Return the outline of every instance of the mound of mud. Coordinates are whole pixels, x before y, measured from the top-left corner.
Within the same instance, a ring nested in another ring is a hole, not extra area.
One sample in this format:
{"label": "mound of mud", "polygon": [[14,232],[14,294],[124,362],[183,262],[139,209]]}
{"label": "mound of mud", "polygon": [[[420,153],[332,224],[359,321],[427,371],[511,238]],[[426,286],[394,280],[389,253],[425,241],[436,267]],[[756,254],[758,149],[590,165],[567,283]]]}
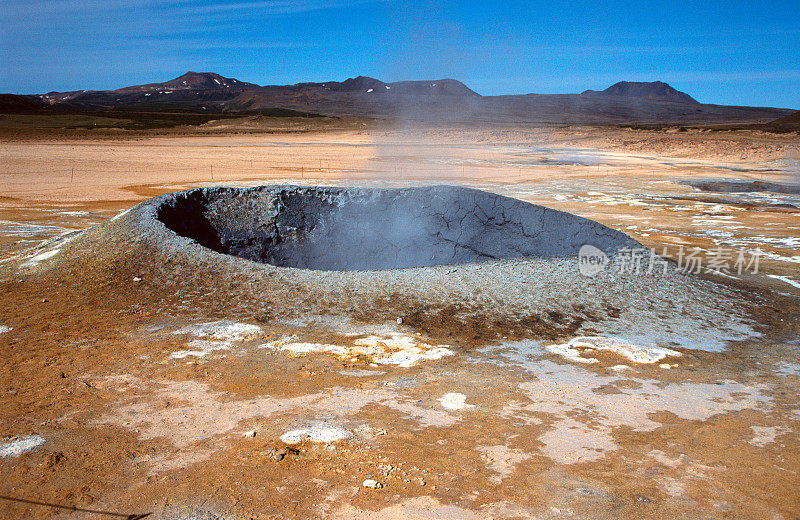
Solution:
{"label": "mound of mud", "polygon": [[[576,336],[621,336],[635,345],[723,350],[727,340],[749,338],[753,331],[747,292],[678,270],[676,266],[632,272],[617,268],[625,263],[619,249],[639,244],[622,233],[581,217],[476,190],[445,186],[399,189],[335,188],[285,186],[264,186],[247,188],[212,187],[162,195],[146,201],[97,226],[50,239],[15,259],[0,265],[0,279],[34,281],[50,288],[69,284],[90,298],[105,295],[98,305],[107,305],[106,299],[169,316],[198,312],[223,320],[235,315],[241,321],[305,320],[317,316],[356,323],[395,323],[434,335],[437,344],[449,345],[455,336],[462,346],[478,342],[538,338],[554,341]],[[588,276],[579,269],[578,250],[589,243],[609,256],[597,272]],[[316,340],[282,347],[331,350]]]}
{"label": "mound of mud", "polygon": [[700,180],[689,180],[680,182],[683,184],[688,185],[705,192],[734,193],[767,192],[787,194],[800,194],[800,184],[786,183],[781,183],[758,180],[705,179]]}
{"label": "mound of mud", "polygon": [[634,240],[622,233],[582,217],[482,191],[451,186],[402,189],[326,188],[313,187],[201,188],[166,196],[157,209],[157,218],[169,229],[214,251],[276,266],[335,271],[368,271],[472,263],[501,259],[575,257],[582,245],[589,244],[609,252],[638,245]]}

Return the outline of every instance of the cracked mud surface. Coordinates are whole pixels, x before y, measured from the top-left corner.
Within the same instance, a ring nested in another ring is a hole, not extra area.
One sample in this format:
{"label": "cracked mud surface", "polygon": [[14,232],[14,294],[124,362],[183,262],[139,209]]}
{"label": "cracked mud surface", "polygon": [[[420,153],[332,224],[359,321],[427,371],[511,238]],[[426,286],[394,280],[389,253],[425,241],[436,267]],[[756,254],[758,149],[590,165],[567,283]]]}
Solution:
{"label": "cracked mud surface", "polygon": [[274,187],[243,189],[207,188],[174,195],[159,203],[157,216],[168,228],[213,250],[272,265],[320,270],[376,270],[470,263],[508,258],[576,256],[581,245],[590,244],[610,252],[639,245],[634,240],[601,224],[566,213],[485,192],[452,186],[394,189]]}

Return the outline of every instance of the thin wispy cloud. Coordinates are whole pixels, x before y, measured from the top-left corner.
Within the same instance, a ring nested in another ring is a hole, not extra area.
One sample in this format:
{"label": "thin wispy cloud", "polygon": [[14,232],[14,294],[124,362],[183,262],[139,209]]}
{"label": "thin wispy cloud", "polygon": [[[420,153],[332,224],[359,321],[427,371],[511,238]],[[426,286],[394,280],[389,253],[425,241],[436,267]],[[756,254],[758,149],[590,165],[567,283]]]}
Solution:
{"label": "thin wispy cloud", "polygon": [[247,1],[207,2],[196,0],[36,0],[7,0],[4,4],[3,11],[6,16],[32,15],[49,13],[51,14],[89,12],[105,12],[117,10],[131,10],[145,7],[156,8],[166,11],[195,12],[199,13],[244,10],[254,10],[262,14],[277,14],[296,13],[348,7],[366,4],[387,2],[392,0],[255,0]]}
{"label": "thin wispy cloud", "polygon": [[262,49],[295,49],[315,47],[322,43],[304,42],[247,41],[233,41],[222,39],[196,38],[182,38],[178,39],[160,38],[147,38],[138,40],[127,41],[124,45],[132,49],[144,47],[156,47],[162,51],[194,51]]}
{"label": "thin wispy cloud", "polygon": [[632,4],[624,0],[573,0],[569,9],[552,2],[513,0],[485,3],[421,0],[0,0],[0,91],[22,92],[90,88],[163,80],[190,69],[213,70],[260,84],[337,79],[367,74],[387,80],[454,77],[486,94],[567,92],[603,88],[619,80],[661,80],[691,87],[691,94],[710,102],[742,101],[748,95],[751,103],[800,107],[800,80],[796,74],[800,60],[800,4],[795,0],[778,0],[769,10],[745,0],[699,3],[689,10],[680,0],[645,0]]}
{"label": "thin wispy cloud", "polygon": [[260,15],[274,15],[291,14],[349,7],[361,5],[386,2],[391,0],[263,0],[259,1],[216,3],[205,3],[201,5],[184,7],[181,12],[198,14],[207,13],[216,13],[242,11],[256,12]]}
{"label": "thin wispy cloud", "polygon": [[91,0],[61,0],[55,1],[7,0],[0,12],[0,16],[9,19],[15,19],[21,22],[34,22],[47,20],[36,20],[41,16],[53,16],[76,15],[83,13],[101,14],[111,11],[130,11],[138,8],[174,5],[163,0],[107,0],[103,1]]}

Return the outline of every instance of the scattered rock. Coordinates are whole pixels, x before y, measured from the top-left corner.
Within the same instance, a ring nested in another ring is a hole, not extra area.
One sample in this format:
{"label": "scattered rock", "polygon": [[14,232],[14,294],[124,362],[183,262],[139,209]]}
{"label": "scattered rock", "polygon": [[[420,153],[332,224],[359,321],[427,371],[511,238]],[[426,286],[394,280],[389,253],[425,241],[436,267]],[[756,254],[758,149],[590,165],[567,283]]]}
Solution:
{"label": "scattered rock", "polygon": [[133,277],[133,282],[140,282],[143,280],[139,277]]}
{"label": "scattered rock", "polygon": [[51,468],[57,465],[61,462],[66,458],[63,452],[56,452],[50,454],[48,458],[47,467]]}
{"label": "scattered rock", "polygon": [[373,489],[379,489],[383,487],[383,484],[373,479],[367,479],[363,481],[362,486],[366,488]]}
{"label": "scattered rock", "polygon": [[273,448],[270,452],[270,456],[273,460],[277,461],[281,461],[289,454],[289,449],[285,447],[281,448]]}
{"label": "scattered rock", "polygon": [[245,432],[243,435],[243,437],[248,438],[253,438],[255,437],[257,433],[256,430],[252,430]]}

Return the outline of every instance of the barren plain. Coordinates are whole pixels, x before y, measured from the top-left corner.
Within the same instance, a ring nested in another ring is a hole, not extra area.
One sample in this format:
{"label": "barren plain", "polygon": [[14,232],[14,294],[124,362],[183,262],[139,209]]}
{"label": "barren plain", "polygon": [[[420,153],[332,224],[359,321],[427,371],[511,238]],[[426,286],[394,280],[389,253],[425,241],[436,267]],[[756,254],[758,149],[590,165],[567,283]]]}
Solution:
{"label": "barren plain", "polygon": [[[0,351],[0,469],[1,518],[125,518],[196,519],[285,518],[402,519],[607,518],[799,518],[800,476],[800,237],[800,139],[797,134],[770,134],[751,130],[645,129],[583,126],[417,125],[398,128],[350,121],[338,125],[318,122],[268,128],[257,118],[149,134],[22,135],[0,141]],[[161,193],[219,185],[247,187],[265,184],[386,187],[450,184],[479,189],[579,215],[618,230],[675,262],[692,252],[707,267],[669,280],[637,273],[590,280],[578,274],[578,259],[562,259],[563,276],[538,272],[512,279],[504,262],[437,267],[423,277],[401,270],[359,278],[330,274],[322,287],[304,270],[274,268],[256,280],[242,276],[237,258],[227,272],[165,256],[132,237],[137,254],[86,238],[129,208]],[[726,190],[730,180],[779,184],[786,190]],[[740,274],[734,266],[740,251],[749,261]],[[709,180],[701,189],[686,183]]]}

